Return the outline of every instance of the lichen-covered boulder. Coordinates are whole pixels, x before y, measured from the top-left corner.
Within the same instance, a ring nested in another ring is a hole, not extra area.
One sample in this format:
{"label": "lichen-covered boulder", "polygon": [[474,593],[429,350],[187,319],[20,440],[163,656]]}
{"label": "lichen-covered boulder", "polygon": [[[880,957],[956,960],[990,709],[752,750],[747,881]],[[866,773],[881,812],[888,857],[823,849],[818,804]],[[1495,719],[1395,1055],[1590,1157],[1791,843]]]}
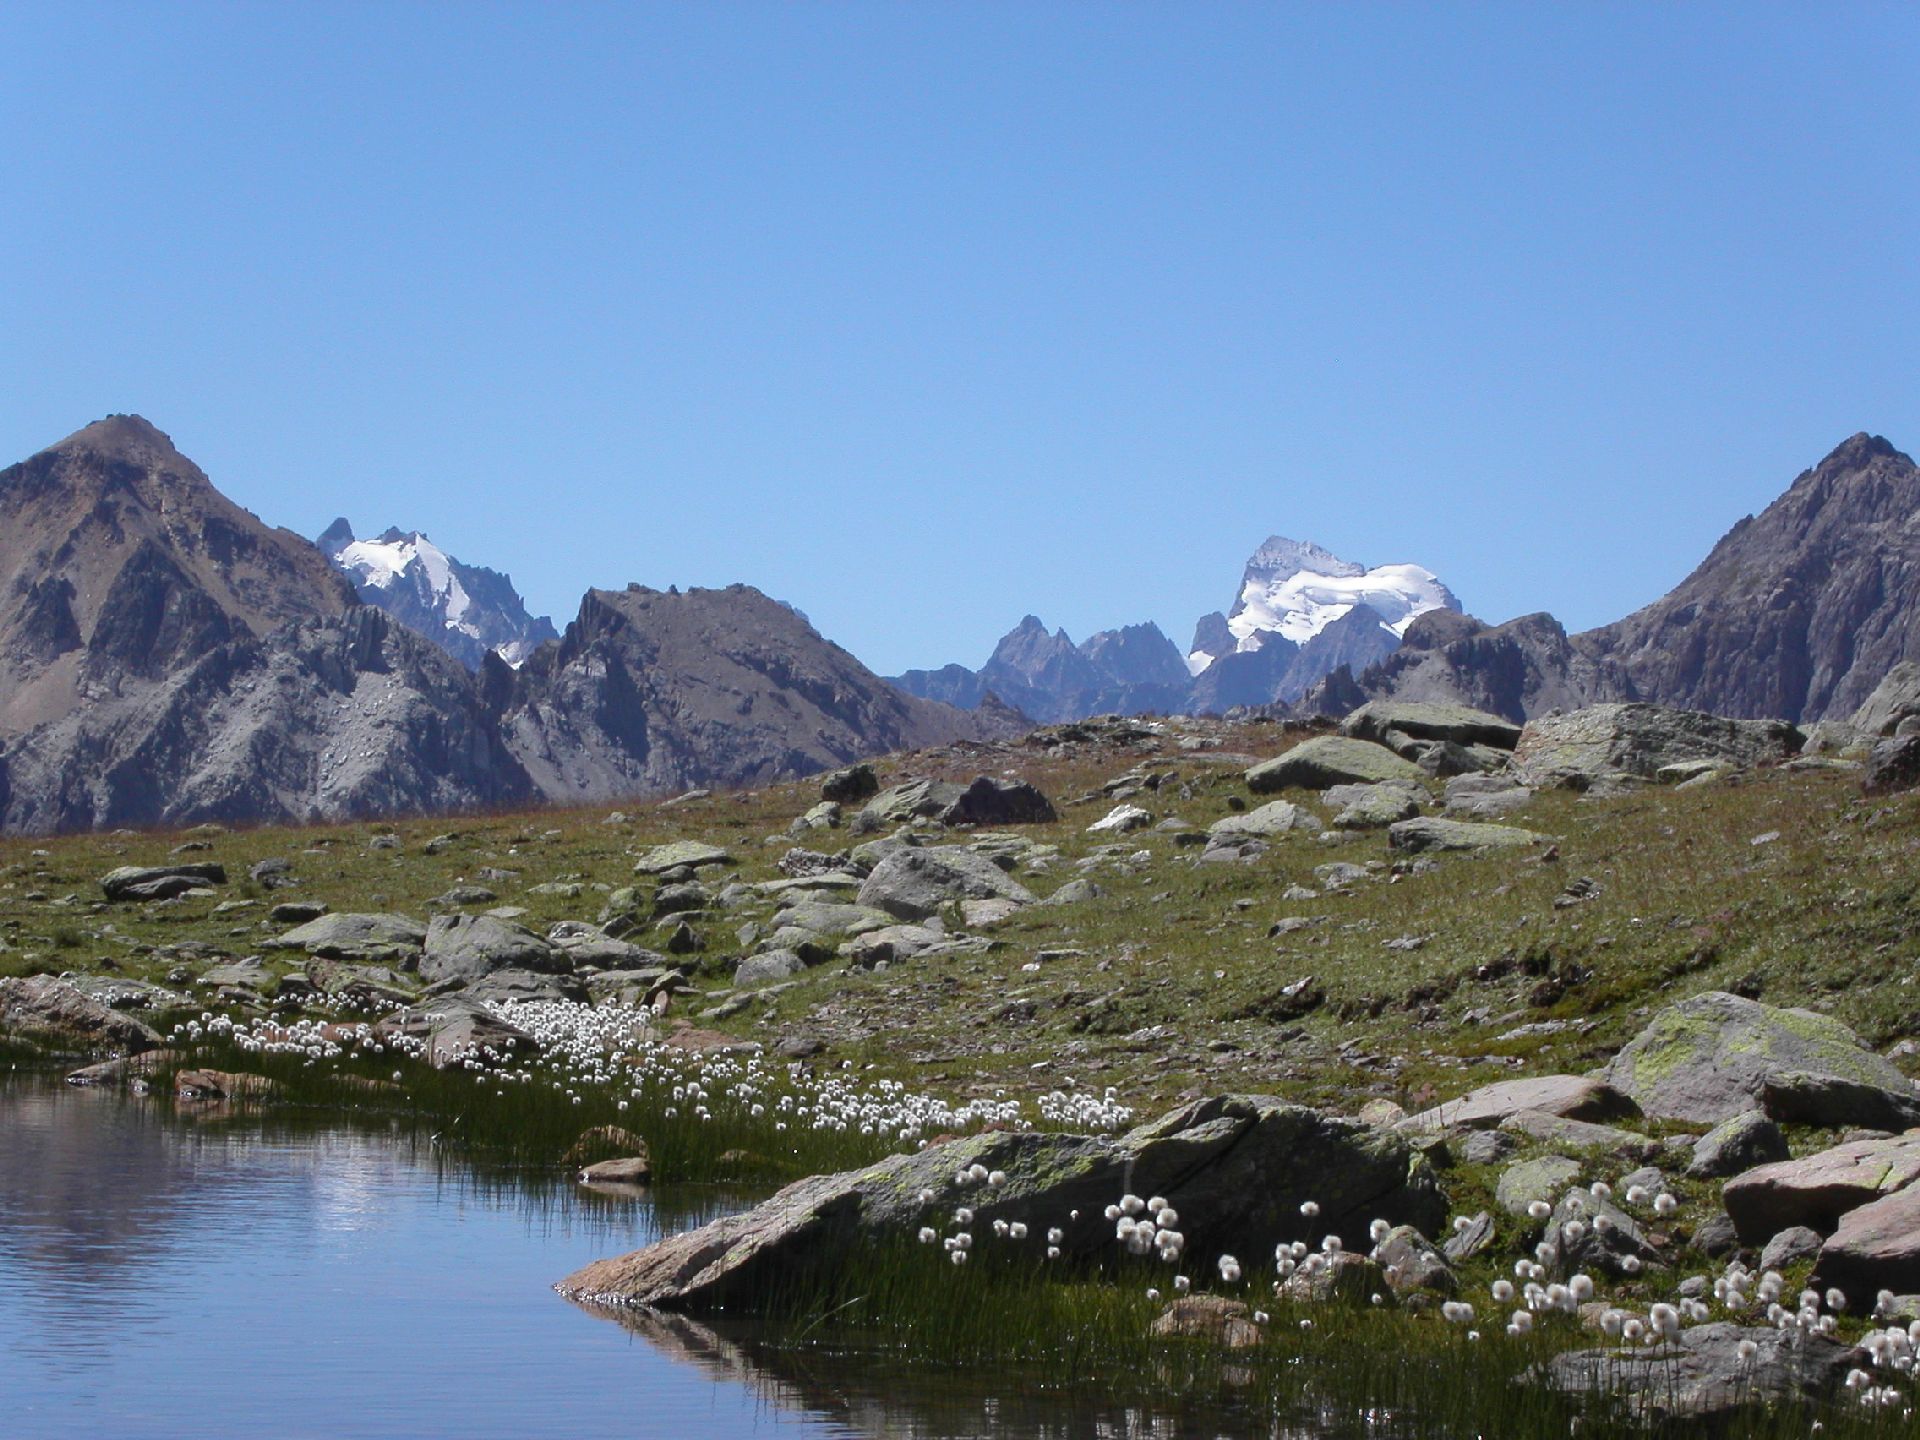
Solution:
{"label": "lichen-covered boulder", "polygon": [[1432,817],[1421,817],[1393,823],[1388,830],[1389,845],[1394,849],[1407,853],[1504,850],[1523,848],[1542,842],[1546,837],[1521,827]]}
{"label": "lichen-covered boulder", "polygon": [[1743,1243],[1757,1246],[1789,1226],[1804,1225],[1824,1235],[1833,1231],[1847,1213],[1920,1182],[1920,1130],[1894,1137],[1849,1142],[1812,1155],[1759,1166],[1727,1181],[1722,1198]]}
{"label": "lichen-covered boulder", "polygon": [[[1373,1127],[1262,1096],[1223,1096],[1197,1101],[1117,1138],[993,1131],[887,1159],[867,1169],[801,1180],[755,1208],[619,1258],[597,1262],[566,1278],[558,1288],[570,1297],[607,1304],[686,1309],[752,1305],[809,1270],[871,1245],[910,1242],[922,1225],[953,1232],[956,1206],[969,1206],[974,1248],[1021,1244],[1038,1259],[1053,1227],[1066,1265],[1115,1251],[1115,1226],[1102,1212],[1127,1194],[1164,1196],[1177,1210],[1191,1263],[1209,1263],[1220,1254],[1267,1255],[1280,1240],[1317,1242],[1331,1232],[1361,1240],[1374,1217],[1433,1233],[1446,1220],[1446,1199],[1425,1159],[1405,1140]],[[996,1219],[1027,1225],[1026,1240],[994,1237]],[[1005,1175],[1000,1185],[963,1179],[973,1165]],[[1320,1207],[1316,1218],[1303,1217],[1300,1206],[1311,1199]]]}
{"label": "lichen-covered boulder", "polygon": [[1788,759],[1799,751],[1804,737],[1785,721],[1739,720],[1645,703],[1609,703],[1528,721],[1514,750],[1513,771],[1527,786],[1588,789],[1605,777],[1623,775],[1652,779],[1663,767],[1686,761],[1709,760],[1733,770]]}
{"label": "lichen-covered boulder", "polygon": [[[1745,1406],[1829,1399],[1838,1393],[1862,1352],[1820,1335],[1804,1335],[1771,1327],[1741,1327],[1730,1322],[1717,1322],[1683,1329],[1675,1340],[1644,1348],[1571,1351],[1556,1356],[1536,1373],[1546,1384],[1565,1393],[1613,1397],[1640,1420],[1673,1417],[1706,1420],[1728,1416]],[[1742,1354],[1743,1341],[1753,1344],[1752,1354]]]}
{"label": "lichen-covered boulder", "polygon": [[1376,743],[1342,736],[1320,736],[1306,741],[1277,757],[1250,768],[1244,778],[1255,793],[1270,793],[1288,789],[1324,790],[1335,785],[1350,783],[1368,784],[1399,779],[1419,783],[1427,777],[1418,766]]}
{"label": "lichen-covered boulder", "polygon": [[[1833,1077],[1881,1093],[1874,1098],[1915,1094],[1911,1083],[1892,1064],[1869,1049],[1841,1022],[1810,1010],[1772,1007],[1724,992],[1709,991],[1662,1009],[1604,1070],[1604,1079],[1633,1098],[1649,1116],[1715,1124],[1752,1109],[1767,1110],[1768,1082],[1792,1075]],[[1879,1122],[1834,1118],[1828,1124]]]}
{"label": "lichen-covered boulder", "polygon": [[151,1027],[88,996],[69,983],[54,976],[0,977],[0,1030],[37,1040],[95,1048],[110,1047],[130,1052],[148,1051],[160,1045],[160,1037]]}
{"label": "lichen-covered boulder", "polygon": [[1381,700],[1368,702],[1350,713],[1340,725],[1343,735],[1384,744],[1394,732],[1419,740],[1449,742],[1462,746],[1485,745],[1510,752],[1517,743],[1523,727],[1500,716],[1462,705],[1446,703]]}
{"label": "lichen-covered boulder", "polygon": [[1004,898],[1023,904],[1033,904],[1036,897],[986,856],[959,847],[906,847],[886,855],[862,883],[857,898],[860,906],[883,911],[899,919],[920,920],[936,914],[944,905],[964,899]]}

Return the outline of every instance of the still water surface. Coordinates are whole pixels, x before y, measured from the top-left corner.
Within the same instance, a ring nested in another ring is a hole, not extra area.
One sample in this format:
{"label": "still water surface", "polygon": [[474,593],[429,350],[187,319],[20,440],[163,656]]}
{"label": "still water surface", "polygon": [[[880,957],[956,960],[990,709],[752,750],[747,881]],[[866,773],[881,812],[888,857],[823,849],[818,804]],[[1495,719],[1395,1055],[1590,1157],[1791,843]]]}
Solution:
{"label": "still water surface", "polygon": [[1222,1417],[1159,1415],[1032,1391],[1002,1376],[891,1374],[871,1357],[782,1355],[680,1320],[627,1329],[558,1298],[551,1284],[581,1264],[743,1207],[750,1198],[710,1188],[655,1189],[641,1198],[600,1196],[569,1183],[486,1178],[389,1134],[340,1128],[294,1129],[175,1112],[169,1105],[0,1074],[0,1438],[30,1440],[76,1437],[431,1437],[641,1436],[728,1440],[742,1436],[1181,1437],[1248,1433]]}

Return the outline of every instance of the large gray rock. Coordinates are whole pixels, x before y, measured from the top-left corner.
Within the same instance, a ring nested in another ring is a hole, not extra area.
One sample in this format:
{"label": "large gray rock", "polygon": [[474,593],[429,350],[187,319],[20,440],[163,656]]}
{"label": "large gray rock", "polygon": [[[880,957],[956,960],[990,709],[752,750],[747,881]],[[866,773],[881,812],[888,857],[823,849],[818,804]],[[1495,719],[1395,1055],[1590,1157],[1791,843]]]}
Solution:
{"label": "large gray rock", "polygon": [[1208,828],[1209,843],[1224,843],[1251,838],[1271,838],[1297,830],[1315,832],[1322,828],[1309,812],[1287,801],[1275,800],[1241,813],[1229,814]]}
{"label": "large gray rock", "polygon": [[1879,1290],[1890,1289],[1898,1293],[1920,1292],[1920,1185],[1910,1184],[1896,1192],[1847,1212],[1821,1249],[1815,1268],[1815,1283],[1823,1289],[1831,1285],[1844,1291],[1856,1311],[1865,1310]]}
{"label": "large gray rock", "polygon": [[70,984],[50,975],[0,978],[0,1030],[37,1040],[95,1048],[110,1047],[130,1052],[148,1051],[160,1045],[160,1036],[147,1025],[81,993]]}
{"label": "large gray rock", "polygon": [[1920,716],[1920,665],[1905,661],[1895,665],[1851,717],[1850,728],[1862,736],[1891,738],[1904,720]]}
{"label": "large gray rock", "polygon": [[1342,806],[1331,822],[1336,829],[1381,829],[1419,815],[1425,791],[1404,782],[1384,782],[1372,785],[1355,787],[1334,787],[1325,793],[1331,798],[1338,791],[1342,797]]}
{"label": "large gray rock", "polygon": [[788,979],[805,972],[807,966],[805,960],[792,950],[776,949],[759,953],[742,960],[736,969],[734,983],[739,988],[756,987]]}
{"label": "large gray rock", "polygon": [[1725,1179],[1764,1164],[1774,1163],[1791,1158],[1785,1137],[1777,1125],[1761,1111],[1747,1111],[1726,1120],[1694,1143],[1686,1175],[1698,1179]]}
{"label": "large gray rock", "polygon": [[1757,1167],[1726,1182],[1722,1198],[1743,1243],[1756,1246],[1790,1226],[1803,1225],[1827,1235],[1846,1213],[1913,1185],[1920,1177],[1920,1130],[1894,1137],[1850,1142],[1809,1156]]}
{"label": "large gray rock", "polygon": [[1920,783],[1920,734],[1907,734],[1877,741],[1868,753],[1862,773],[1862,786],[1867,795],[1883,795],[1908,791]]}
{"label": "large gray rock", "polygon": [[[1553,1357],[1537,1375],[1553,1388],[1569,1394],[1604,1396],[1623,1402],[1630,1415],[1644,1421],[1667,1417],[1707,1420],[1730,1416],[1744,1407],[1834,1398],[1862,1352],[1827,1338],[1764,1327],[1743,1328],[1730,1322],[1716,1322],[1684,1329],[1676,1339],[1652,1347],[1571,1351]],[[1757,1348],[1750,1359],[1740,1356],[1741,1343],[1750,1341]]]}
{"label": "large gray rock", "polygon": [[1324,790],[1335,785],[1351,783],[1367,784],[1398,779],[1419,784],[1426,776],[1418,766],[1378,744],[1341,736],[1322,736],[1307,740],[1281,755],[1250,768],[1245,775],[1248,786],[1257,793],[1270,793],[1288,789]]}
{"label": "large gray rock", "polygon": [[155,867],[119,867],[102,876],[99,882],[108,901],[146,901],[171,898],[191,890],[227,883],[227,873],[221,864],[209,862]]}
{"label": "large gray rock", "polygon": [[1649,1116],[1715,1124],[1749,1110],[1767,1108],[1768,1083],[1793,1074],[1830,1077],[1894,1095],[1913,1095],[1913,1087],[1892,1063],[1873,1053],[1841,1022],[1808,1010],[1771,1007],[1724,992],[1706,992],[1661,1010],[1603,1071],[1606,1080],[1635,1099]]}
{"label": "large gray rock", "polygon": [[1460,1097],[1404,1118],[1395,1128],[1414,1131],[1452,1128],[1491,1129],[1521,1111],[1537,1111],[1556,1116],[1595,1123],[1638,1117],[1641,1112],[1633,1100],[1597,1076],[1545,1075],[1497,1082],[1477,1088]]}
{"label": "large gray rock", "polygon": [[458,994],[438,997],[385,1017],[376,1027],[376,1034],[405,1036],[419,1043],[422,1058],[435,1068],[445,1068],[471,1057],[505,1058],[532,1054],[532,1036],[503,1019],[490,1008]]}
{"label": "large gray rock", "polygon": [[822,778],[820,793],[823,801],[848,804],[868,799],[878,793],[879,787],[876,774],[871,764],[860,763],[832,772]]}
{"label": "large gray rock", "polygon": [[[1662,1263],[1660,1251],[1649,1242],[1634,1219],[1609,1200],[1596,1197],[1587,1189],[1574,1189],[1563,1196],[1555,1208],[1542,1238],[1555,1255],[1550,1267],[1564,1277],[1583,1272],[1625,1277]],[[1606,1227],[1594,1224],[1597,1217],[1606,1217]]]}
{"label": "large gray rock", "polygon": [[333,959],[378,961],[411,956],[426,941],[426,927],[406,916],[374,913],[337,913],[320,916],[266,943],[266,948],[292,950]]}
{"label": "large gray rock", "polygon": [[1449,816],[1471,820],[1497,820],[1524,807],[1532,800],[1534,792],[1506,775],[1456,775],[1446,782],[1444,797],[1445,810]]}
{"label": "large gray rock", "polygon": [[1582,1168],[1579,1162],[1565,1156],[1545,1155],[1518,1162],[1504,1170],[1496,1184],[1496,1202],[1500,1209],[1517,1217],[1526,1217],[1530,1206],[1536,1202],[1552,1205],[1557,1197],[1577,1180]]}
{"label": "large gray rock", "polygon": [[1419,740],[1449,742],[1462,746],[1485,745],[1510,752],[1518,742],[1522,726],[1497,715],[1458,704],[1378,700],[1360,706],[1346,717],[1340,728],[1345,735],[1384,744],[1390,743],[1389,736],[1395,732]]}
{"label": "large gray rock", "polygon": [[895,924],[895,917],[883,911],[862,905],[808,899],[789,904],[780,909],[772,919],[774,929],[795,928],[820,936],[856,935]]}
{"label": "large gray rock", "polygon": [[1800,732],[1784,721],[1737,720],[1643,703],[1612,703],[1529,720],[1519,739],[1512,762],[1516,777],[1529,786],[1587,789],[1604,776],[1623,774],[1652,779],[1662,767],[1686,761],[1708,760],[1732,769],[1785,760],[1798,752],[1802,742]]}
{"label": "large gray rock", "polygon": [[920,920],[937,913],[944,905],[964,899],[1002,898],[1029,905],[1037,898],[987,857],[959,847],[902,848],[886,856],[860,886],[858,904],[906,920]]}
{"label": "large gray rock", "polygon": [[1046,795],[1028,781],[979,776],[953,802],[938,813],[938,818],[947,825],[1049,824],[1058,819],[1057,811]]}
{"label": "large gray rock", "polygon": [[1508,1133],[1524,1136],[1560,1151],[1591,1152],[1632,1160],[1651,1160],[1661,1153],[1662,1145],[1647,1136],[1614,1126],[1571,1119],[1534,1110],[1522,1110],[1501,1121],[1501,1129]]}
{"label": "large gray rock", "polygon": [[[1404,1140],[1368,1126],[1260,1096],[1224,1096],[1198,1101],[1118,1138],[994,1131],[888,1159],[865,1170],[800,1180],[752,1211],[720,1220],[629,1255],[591,1264],[560,1283],[563,1294],[600,1303],[691,1309],[762,1304],[803,1266],[826,1264],[867,1244],[910,1239],[921,1224],[947,1225],[957,1204],[972,1206],[975,1248],[1023,1243],[1037,1259],[1043,1241],[996,1241],[991,1228],[994,1220],[1023,1221],[1036,1236],[1060,1226],[1063,1258],[1069,1265],[1115,1253],[1114,1227],[1102,1210],[1126,1193],[1163,1195],[1178,1209],[1190,1255],[1266,1255],[1279,1240],[1316,1240],[1328,1232],[1361,1238],[1374,1217],[1432,1232],[1446,1219],[1445,1201],[1428,1165]],[[957,1174],[974,1163],[1007,1175],[1003,1185],[961,1185]],[[1321,1207],[1313,1221],[1299,1213],[1307,1199]]]}
{"label": "large gray rock", "polygon": [[427,932],[418,969],[423,979],[435,984],[450,980],[473,981],[499,970],[516,969],[552,974],[569,973],[573,966],[572,956],[549,940],[517,924],[491,916],[442,915],[434,917]]}
{"label": "large gray rock", "polygon": [[1484,851],[1522,848],[1542,842],[1547,837],[1519,827],[1432,817],[1422,817],[1398,822],[1390,826],[1388,836],[1391,848],[1408,853],[1444,851]]}
{"label": "large gray rock", "polygon": [[919,779],[895,786],[876,795],[862,810],[856,828],[866,831],[897,826],[914,819],[935,819],[957,802],[964,793],[964,787],[951,782],[929,779]]}
{"label": "large gray rock", "polygon": [[653,847],[636,859],[634,874],[655,875],[682,868],[696,870],[711,866],[734,864],[733,857],[723,848],[699,841],[680,840]]}

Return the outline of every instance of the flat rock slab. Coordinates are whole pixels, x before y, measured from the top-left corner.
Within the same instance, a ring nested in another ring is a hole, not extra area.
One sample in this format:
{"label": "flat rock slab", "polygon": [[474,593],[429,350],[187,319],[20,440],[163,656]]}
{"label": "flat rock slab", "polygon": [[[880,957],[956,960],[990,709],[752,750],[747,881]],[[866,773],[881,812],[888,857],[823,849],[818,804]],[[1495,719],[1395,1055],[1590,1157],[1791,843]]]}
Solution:
{"label": "flat rock slab", "polygon": [[217,863],[194,863],[159,867],[119,867],[102,876],[99,882],[108,901],[146,901],[172,898],[192,890],[228,883],[225,867]]}
{"label": "flat rock slab", "polygon": [[383,960],[419,950],[425,940],[428,927],[405,916],[376,913],[341,913],[322,915],[266,943],[265,948],[295,950],[332,959],[359,960]]}
{"label": "flat rock slab", "polygon": [[1349,714],[1341,724],[1342,734],[1383,744],[1394,731],[1419,740],[1452,742],[1461,746],[1484,745],[1507,751],[1513,750],[1523,730],[1520,724],[1481,710],[1456,704],[1386,700],[1368,702]]}
{"label": "flat rock slab", "polygon": [[1521,1110],[1501,1121],[1500,1129],[1508,1133],[1523,1135],[1555,1148],[1603,1154],[1618,1158],[1644,1161],[1656,1158],[1662,1151],[1661,1145],[1647,1136],[1612,1126],[1565,1118],[1537,1110]]}
{"label": "flat rock slab", "polygon": [[583,1184],[643,1184],[651,1178],[650,1160],[645,1155],[603,1160],[587,1166],[579,1171],[578,1178]]}
{"label": "flat rock slab", "polygon": [[1269,793],[1289,789],[1323,790],[1344,783],[1366,784],[1397,779],[1419,783],[1427,777],[1419,767],[1378,743],[1341,736],[1321,736],[1306,741],[1281,755],[1248,769],[1244,778],[1254,793]]}
{"label": "flat rock slab", "polygon": [[[1676,1340],[1648,1348],[1572,1351],[1555,1357],[1535,1375],[1562,1393],[1618,1396],[1643,1421],[1665,1416],[1704,1419],[1724,1418],[1746,1405],[1833,1398],[1843,1386],[1847,1372],[1860,1361],[1863,1352],[1820,1336],[1791,1335],[1769,1327],[1744,1328],[1725,1321],[1684,1329]],[[1757,1348],[1750,1360],[1739,1356],[1741,1341],[1751,1341]]]}
{"label": "flat rock slab", "polygon": [[1323,827],[1308,811],[1287,801],[1272,801],[1243,813],[1228,815],[1210,826],[1208,832],[1210,843],[1249,838],[1269,838],[1297,830],[1317,832]]}
{"label": "flat rock slab", "polygon": [[484,1050],[502,1057],[531,1054],[533,1038],[489,1009],[458,995],[448,995],[390,1014],[378,1023],[375,1033],[404,1035],[424,1042],[423,1057],[435,1068],[445,1068]]}
{"label": "flat rock slab", "polygon": [[1520,1217],[1526,1216],[1531,1205],[1537,1201],[1552,1205],[1556,1198],[1578,1179],[1582,1169],[1579,1162],[1568,1157],[1548,1155],[1519,1162],[1503,1171],[1496,1185],[1496,1204],[1506,1213]]}
{"label": "flat rock slab", "polygon": [[[922,1224],[951,1228],[955,1206],[971,1206],[976,1247],[1022,1244],[1038,1263],[1049,1227],[1061,1227],[1063,1260],[1070,1264],[1113,1253],[1115,1229],[1102,1210],[1126,1193],[1164,1195],[1179,1211],[1191,1254],[1267,1254],[1279,1240],[1317,1240],[1328,1232],[1361,1237],[1376,1216],[1431,1232],[1445,1221],[1445,1200],[1427,1163],[1401,1137],[1263,1096],[1222,1096],[1198,1101],[1118,1138],[993,1131],[887,1159],[868,1169],[800,1180],[755,1209],[578,1271],[558,1286],[569,1297],[606,1304],[688,1309],[752,1305],[760,1298],[866,1244],[910,1240]],[[1020,1242],[993,1238],[997,1219],[1025,1222],[1030,1238]],[[962,1183],[960,1174],[975,1164],[1006,1175],[1004,1184]],[[1307,1199],[1322,1207],[1316,1220],[1299,1213]]]}
{"label": "flat rock slab", "polygon": [[111,1047],[133,1052],[152,1050],[160,1046],[160,1035],[145,1024],[79,992],[75,987],[54,976],[0,977],[0,1029],[31,1037],[92,1047]]}
{"label": "flat rock slab", "polygon": [[1606,776],[1624,774],[1652,779],[1662,767],[1688,761],[1707,760],[1733,769],[1786,760],[1800,750],[1802,735],[1787,722],[1738,720],[1644,703],[1598,705],[1528,721],[1514,747],[1514,775],[1529,786],[1587,789]]}
{"label": "flat rock slab", "polygon": [[886,855],[863,883],[857,897],[860,905],[885,912],[899,919],[915,921],[933,916],[944,905],[966,899],[1003,898],[1021,904],[1033,904],[1036,897],[986,856],[961,847],[906,847]]}
{"label": "flat rock slab", "polygon": [[658,874],[681,868],[696,869],[734,863],[733,857],[724,848],[697,841],[676,841],[651,848],[638,858],[634,866],[634,873],[645,875]]}
{"label": "flat rock slab", "polygon": [[1407,1117],[1398,1127],[1402,1129],[1433,1130],[1449,1128],[1490,1129],[1520,1111],[1536,1111],[1569,1119],[1598,1122],[1639,1117],[1640,1109],[1629,1097],[1597,1076],[1549,1075],[1497,1082],[1478,1088],[1457,1099]]}
{"label": "flat rock slab", "polygon": [[1768,1083],[1790,1075],[1827,1076],[1880,1092],[1914,1094],[1911,1082],[1891,1063],[1869,1049],[1843,1023],[1812,1011],[1771,1007],[1724,992],[1708,991],[1663,1009],[1604,1069],[1606,1080],[1635,1099],[1647,1115],[1715,1125],[1749,1110],[1765,1109]]}
{"label": "flat rock slab", "polygon": [[1783,1229],[1802,1224],[1822,1234],[1831,1234],[1849,1212],[1913,1185],[1920,1176],[1920,1129],[1892,1138],[1850,1142],[1807,1157],[1760,1166],[1730,1180],[1723,1189],[1723,1200],[1743,1244],[1758,1246]]}
{"label": "flat rock slab", "polygon": [[1838,1287],[1847,1295],[1855,1312],[1865,1310],[1879,1291],[1911,1292],[1920,1290],[1920,1185],[1910,1184],[1896,1192],[1847,1212],[1821,1249],[1815,1268],[1815,1283],[1822,1288]]}
{"label": "flat rock slab", "polygon": [[1480,851],[1524,848],[1544,841],[1547,837],[1523,828],[1482,822],[1455,820],[1436,817],[1421,817],[1393,823],[1387,831],[1391,848],[1407,853],[1420,853],[1444,851]]}
{"label": "flat rock slab", "polygon": [[434,917],[427,930],[418,969],[421,977],[432,985],[451,980],[473,982],[500,970],[512,969],[551,974],[570,973],[574,959],[560,946],[514,922],[487,915],[442,915]]}

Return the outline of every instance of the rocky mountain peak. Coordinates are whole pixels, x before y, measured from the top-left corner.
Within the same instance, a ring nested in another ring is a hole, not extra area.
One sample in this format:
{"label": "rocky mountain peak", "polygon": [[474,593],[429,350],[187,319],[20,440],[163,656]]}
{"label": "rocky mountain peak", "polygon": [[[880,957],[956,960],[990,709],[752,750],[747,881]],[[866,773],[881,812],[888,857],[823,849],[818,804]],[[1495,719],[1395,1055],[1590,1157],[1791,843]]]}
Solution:
{"label": "rocky mountain peak", "polygon": [[112,414],[81,428],[41,453],[71,454],[88,453],[146,468],[170,470],[204,477],[196,466],[179,452],[168,435],[137,414]]}

